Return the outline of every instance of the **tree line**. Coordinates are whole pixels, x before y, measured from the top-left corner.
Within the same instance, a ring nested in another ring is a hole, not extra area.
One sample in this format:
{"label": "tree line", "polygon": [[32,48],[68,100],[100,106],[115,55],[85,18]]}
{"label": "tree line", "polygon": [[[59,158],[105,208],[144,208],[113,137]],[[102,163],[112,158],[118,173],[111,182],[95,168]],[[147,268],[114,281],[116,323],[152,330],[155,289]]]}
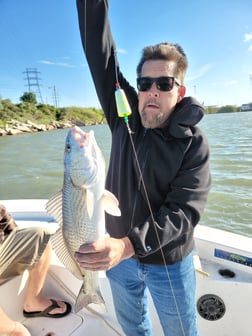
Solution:
{"label": "tree line", "polygon": [[10,99],[2,99],[0,96],[0,124],[5,125],[8,121],[13,120],[17,120],[23,122],[29,120],[35,123],[42,124],[47,124],[53,121],[63,121],[61,122],[69,121],[74,124],[79,123],[92,124],[101,123],[105,122],[105,118],[102,110],[100,109],[89,107],[91,108],[84,108],[72,106],[73,107],[57,107],[47,104],[42,104],[37,102],[36,95],[31,92],[25,92],[20,98],[20,103],[16,104],[13,104]]}

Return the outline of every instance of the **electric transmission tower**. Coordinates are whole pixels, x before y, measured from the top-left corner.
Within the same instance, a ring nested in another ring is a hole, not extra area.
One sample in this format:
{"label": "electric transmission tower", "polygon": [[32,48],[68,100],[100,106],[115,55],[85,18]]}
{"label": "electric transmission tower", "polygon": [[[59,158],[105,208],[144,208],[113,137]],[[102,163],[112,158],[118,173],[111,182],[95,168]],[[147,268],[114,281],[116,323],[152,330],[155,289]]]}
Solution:
{"label": "electric transmission tower", "polygon": [[49,87],[49,89],[52,89],[52,97],[54,104],[54,105],[56,108],[59,107],[59,97],[58,93],[56,89],[56,88],[55,84],[53,87]]}
{"label": "electric transmission tower", "polygon": [[[27,71],[23,72],[26,76],[25,80],[27,80],[28,91],[31,92],[35,93],[40,99],[41,103],[43,103],[43,100],[40,88],[39,80],[41,80],[42,79],[38,77],[38,74],[40,74],[40,72],[38,72],[36,68],[26,68],[26,70]],[[35,86],[35,90],[31,89]]]}

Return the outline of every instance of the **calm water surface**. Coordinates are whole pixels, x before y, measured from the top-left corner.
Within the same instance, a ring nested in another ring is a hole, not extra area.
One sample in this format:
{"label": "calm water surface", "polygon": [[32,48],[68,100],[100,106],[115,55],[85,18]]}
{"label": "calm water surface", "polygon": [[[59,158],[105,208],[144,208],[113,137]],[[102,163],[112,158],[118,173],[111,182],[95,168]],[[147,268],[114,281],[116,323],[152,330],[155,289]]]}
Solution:
{"label": "calm water surface", "polygon": [[[206,115],[200,123],[201,127],[207,135],[211,150],[211,167],[213,183],[208,202],[201,224],[224,229],[232,232],[241,233],[252,237],[252,112]],[[39,198],[48,198],[61,189],[63,177],[63,157],[65,138],[68,130],[57,130],[55,131],[4,137],[0,137],[1,176],[0,183],[0,199]],[[108,162],[110,147],[110,133],[106,125],[85,127],[85,130],[93,129],[98,143],[104,154],[106,161]]]}

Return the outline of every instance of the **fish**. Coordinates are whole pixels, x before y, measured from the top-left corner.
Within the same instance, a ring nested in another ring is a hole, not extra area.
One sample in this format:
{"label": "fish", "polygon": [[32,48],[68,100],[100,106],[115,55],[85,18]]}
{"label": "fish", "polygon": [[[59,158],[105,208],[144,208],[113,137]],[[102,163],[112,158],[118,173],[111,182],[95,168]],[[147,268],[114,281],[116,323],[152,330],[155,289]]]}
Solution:
{"label": "fish", "polygon": [[75,302],[74,309],[76,313],[91,303],[100,304],[105,304],[99,285],[98,271],[88,271],[81,268],[75,259],[74,255],[82,244],[89,243],[106,236],[105,223],[105,211],[110,214],[116,216],[121,216],[118,200],[112,193],[105,189],[106,168],[104,158],[101,150],[97,144],[93,130],[85,132],[76,125],[68,131],[65,142],[64,163],[64,172],[63,185],[62,189],[47,202],[46,207],[47,212],[58,222],[59,228],[51,239],[53,248],[58,258],[73,275],[83,281]]}

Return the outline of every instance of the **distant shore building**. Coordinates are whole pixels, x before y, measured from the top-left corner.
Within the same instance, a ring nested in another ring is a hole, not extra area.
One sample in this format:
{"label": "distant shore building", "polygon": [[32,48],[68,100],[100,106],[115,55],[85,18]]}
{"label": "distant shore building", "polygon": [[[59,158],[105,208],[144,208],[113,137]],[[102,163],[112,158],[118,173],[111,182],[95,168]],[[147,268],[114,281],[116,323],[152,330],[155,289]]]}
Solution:
{"label": "distant shore building", "polygon": [[247,103],[249,104],[242,104],[241,109],[243,111],[248,111],[252,110],[252,103]]}

